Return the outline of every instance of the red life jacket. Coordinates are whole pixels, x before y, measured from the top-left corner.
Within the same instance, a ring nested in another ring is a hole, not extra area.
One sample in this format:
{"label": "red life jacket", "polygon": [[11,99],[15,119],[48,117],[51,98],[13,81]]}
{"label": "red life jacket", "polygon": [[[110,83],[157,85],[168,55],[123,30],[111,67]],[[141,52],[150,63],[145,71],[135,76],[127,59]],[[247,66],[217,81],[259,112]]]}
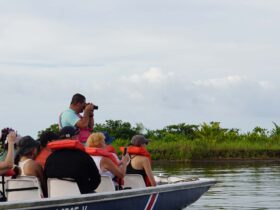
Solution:
{"label": "red life jacket", "polygon": [[[127,153],[131,155],[139,155],[144,156],[148,158],[151,164],[151,157],[150,153],[145,149],[147,148],[135,146],[128,146],[127,149]],[[149,176],[146,176],[146,180],[144,180],[146,184],[146,186],[151,186],[151,183],[148,177]],[[123,154],[125,147],[120,147],[120,150]]]}
{"label": "red life jacket", "polygon": [[106,157],[112,160],[113,163],[117,166],[118,166],[118,161],[113,154],[105,149],[101,148],[85,147],[85,150],[89,155],[94,156],[99,156]]}
{"label": "red life jacket", "polygon": [[[127,149],[127,153],[134,155],[139,155],[147,157],[150,161],[151,164],[151,157],[150,153],[145,149],[147,148],[135,146],[128,146]],[[124,150],[125,147],[120,147],[120,150],[123,154]]]}
{"label": "red life jacket", "polygon": [[[89,155],[94,156],[99,156],[106,157],[112,160],[112,161],[117,167],[119,166],[119,162],[113,154],[114,153],[109,152],[106,147],[105,149],[101,148],[86,147],[85,150]],[[116,177],[115,176],[113,180],[115,180],[118,184],[123,185],[124,183],[123,179],[120,179]]]}
{"label": "red life jacket", "polygon": [[108,152],[117,154],[116,149],[111,145],[106,145],[106,148],[105,148]]}
{"label": "red life jacket", "polygon": [[74,140],[67,139],[63,140],[59,140],[53,141],[48,143],[47,147],[53,150],[68,149],[79,149],[77,150],[85,151],[85,147],[84,146],[79,140]]}

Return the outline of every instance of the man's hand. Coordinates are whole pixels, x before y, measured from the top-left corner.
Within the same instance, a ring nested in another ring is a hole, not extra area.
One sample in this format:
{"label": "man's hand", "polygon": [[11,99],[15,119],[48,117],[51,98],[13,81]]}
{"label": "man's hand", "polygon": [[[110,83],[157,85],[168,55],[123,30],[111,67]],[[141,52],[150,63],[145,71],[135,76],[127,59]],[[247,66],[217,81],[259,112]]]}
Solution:
{"label": "man's hand", "polygon": [[85,114],[90,115],[92,113],[93,113],[94,108],[94,104],[90,103],[88,103],[85,108],[84,111]]}

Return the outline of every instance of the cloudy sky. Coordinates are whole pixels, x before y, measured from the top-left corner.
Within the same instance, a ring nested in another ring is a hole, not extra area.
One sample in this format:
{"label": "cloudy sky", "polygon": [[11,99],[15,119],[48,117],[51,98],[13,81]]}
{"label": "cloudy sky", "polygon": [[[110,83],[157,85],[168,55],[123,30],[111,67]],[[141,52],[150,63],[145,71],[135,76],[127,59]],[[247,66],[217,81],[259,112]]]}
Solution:
{"label": "cloudy sky", "polygon": [[240,129],[244,132],[251,131],[256,125],[270,130],[273,126],[272,121],[280,124],[280,100],[279,96],[280,84],[279,80],[280,48],[280,0],[155,0],[151,1],[109,0],[98,1],[92,0],[50,0],[46,1],[30,0],[0,0],[0,105],[0,127],[13,127],[21,134],[36,137],[37,131],[44,129],[57,121],[59,113],[68,107],[73,94],[78,92],[84,94],[88,100],[98,105],[99,109],[95,114],[95,122],[102,123],[109,119],[127,121],[133,124],[140,122],[148,129],[162,128],[167,125],[180,123],[199,124],[204,122],[219,121],[222,127]]}

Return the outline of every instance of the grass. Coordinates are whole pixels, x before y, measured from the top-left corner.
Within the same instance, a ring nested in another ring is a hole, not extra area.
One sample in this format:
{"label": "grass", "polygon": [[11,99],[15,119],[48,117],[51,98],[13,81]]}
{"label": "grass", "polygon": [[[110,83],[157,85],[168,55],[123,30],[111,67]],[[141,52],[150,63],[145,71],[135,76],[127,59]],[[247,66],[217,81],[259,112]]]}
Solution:
{"label": "grass", "polygon": [[[233,141],[229,141],[220,139],[219,141],[200,138],[192,140],[182,136],[174,135],[172,140],[168,139],[156,140],[151,141],[148,146],[148,150],[151,154],[153,160],[176,160],[181,161],[204,160],[234,159],[271,159],[280,158],[280,141],[272,138],[264,139],[259,139],[256,141],[252,141],[251,139],[242,137],[243,138],[238,138]],[[124,146],[128,144],[127,140],[118,139],[114,142],[114,146],[118,149],[119,146]]]}

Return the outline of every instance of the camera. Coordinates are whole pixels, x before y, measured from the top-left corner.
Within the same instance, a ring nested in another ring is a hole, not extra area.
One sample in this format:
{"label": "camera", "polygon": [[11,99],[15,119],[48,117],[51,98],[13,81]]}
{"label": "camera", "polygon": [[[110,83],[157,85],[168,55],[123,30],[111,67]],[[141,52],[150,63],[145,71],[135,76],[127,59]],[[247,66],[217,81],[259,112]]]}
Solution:
{"label": "camera", "polygon": [[[94,105],[93,106],[93,110],[98,110],[98,106]],[[92,103],[86,103],[86,106],[90,104]]]}

